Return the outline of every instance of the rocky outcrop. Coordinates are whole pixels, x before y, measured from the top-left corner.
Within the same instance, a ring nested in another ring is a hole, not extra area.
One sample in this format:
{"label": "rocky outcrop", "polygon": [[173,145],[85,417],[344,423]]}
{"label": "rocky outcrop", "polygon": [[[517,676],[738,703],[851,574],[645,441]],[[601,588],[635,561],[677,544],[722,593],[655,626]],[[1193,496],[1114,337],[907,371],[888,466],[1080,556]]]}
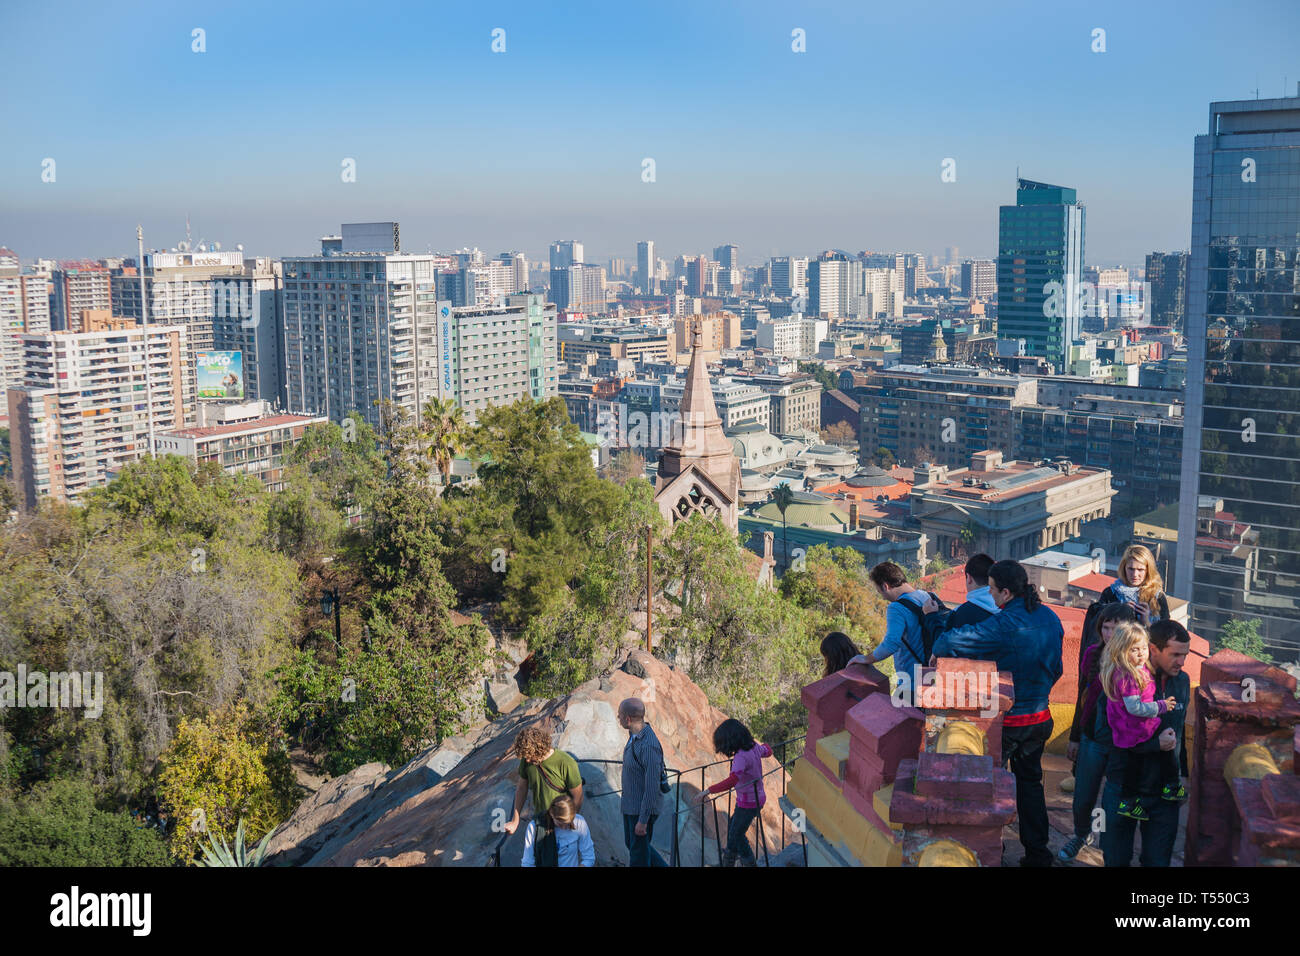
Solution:
{"label": "rocky outcrop", "polygon": [[[268,848],[268,865],[347,866],[489,865],[502,836],[501,823],[509,816],[517,778],[517,760],[508,753],[520,728],[538,722],[552,733],[555,746],[578,757],[586,793],[581,811],[591,828],[599,865],[627,865],[620,805],[621,759],[626,733],[615,720],[618,702],[633,695],[646,701],[647,717],[662,742],[667,765],[674,770],[717,764],[687,776],[665,796],[653,843],[663,856],[669,857],[675,821],[681,865],[699,866],[702,859],[716,865],[718,840],[725,842],[727,797],[720,799],[716,833],[712,808],[702,814],[695,800],[702,786],[716,782],[730,773],[726,761],[712,751],[711,732],[725,717],[687,677],[642,650],[634,650],[615,671],[582,685],[569,695],[552,701],[529,700],[466,737],[444,741],[395,771],[372,763],[326,783],[277,829]],[[763,819],[771,857],[796,839],[778,806],[784,774],[775,758],[765,762],[768,802]],[[501,845],[501,865],[517,866],[522,853],[523,825]]]}

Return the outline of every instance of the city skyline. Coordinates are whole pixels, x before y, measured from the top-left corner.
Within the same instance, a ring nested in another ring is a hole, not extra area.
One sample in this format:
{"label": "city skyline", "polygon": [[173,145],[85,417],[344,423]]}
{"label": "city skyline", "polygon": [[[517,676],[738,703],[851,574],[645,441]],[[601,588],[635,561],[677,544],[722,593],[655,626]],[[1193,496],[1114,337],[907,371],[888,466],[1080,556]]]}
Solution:
{"label": "city skyline", "polygon": [[[666,3],[650,14],[587,7],[560,25],[538,9],[410,10],[397,32],[382,18],[342,23],[320,4],[313,15],[235,5],[208,12],[162,10],[140,23],[105,10],[83,11],[58,35],[45,30],[47,11],[15,10],[0,45],[0,77],[12,103],[42,103],[12,134],[0,164],[0,241],[29,259],[131,255],[137,220],[154,248],[175,245],[188,215],[200,236],[258,255],[310,255],[315,239],[341,221],[402,220],[407,250],[522,249],[535,261],[558,236],[580,237],[594,261],[634,256],[637,239],[653,238],[661,255],[703,252],[736,241],[744,266],[778,255],[814,255],[823,249],[942,251],[956,245],[966,259],[997,255],[997,208],[1013,200],[1015,177],[1071,184],[1089,209],[1090,262],[1137,265],[1148,252],[1190,247],[1191,139],[1200,131],[1205,102],[1294,93],[1300,65],[1286,40],[1300,23],[1293,5],[1264,2],[1250,16],[1202,3],[1134,10],[1115,3],[1062,12],[1009,3],[1023,28],[1013,37],[984,12],[938,3],[923,25],[916,11],[796,10],[774,4],[701,10]],[[342,163],[355,160],[356,181],[342,182]],[[654,159],[654,182],[643,182],[644,159]],[[55,50],[67,69],[46,75]],[[54,160],[54,182],[41,181],[46,159]],[[639,15],[662,30],[636,30]],[[956,179],[942,179],[948,158]]]}

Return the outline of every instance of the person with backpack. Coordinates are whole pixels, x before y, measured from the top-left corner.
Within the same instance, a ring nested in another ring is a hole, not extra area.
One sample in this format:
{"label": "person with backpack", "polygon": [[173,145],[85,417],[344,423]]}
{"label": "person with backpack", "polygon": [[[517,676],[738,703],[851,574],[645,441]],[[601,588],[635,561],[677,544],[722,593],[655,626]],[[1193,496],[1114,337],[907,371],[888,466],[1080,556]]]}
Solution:
{"label": "person with backpack", "polygon": [[629,734],[622,757],[621,810],[623,816],[625,844],[629,853],[629,867],[668,867],[667,863],[652,845],[654,825],[660,810],[663,794],[671,789],[667,782],[662,747],[654,731],[645,719],[645,705],[639,698],[627,698],[620,703],[617,716],[619,723]]}
{"label": "person with backpack", "polygon": [[928,662],[930,656],[922,626],[924,615],[922,608],[929,600],[933,600],[938,608],[943,606],[935,596],[914,587],[907,581],[905,573],[899,565],[886,561],[878,564],[871,569],[869,576],[879,594],[890,602],[887,608],[885,632],[879,644],[869,653],[852,658],[849,662],[871,665],[892,657],[895,674],[899,681],[907,680],[911,687],[919,686],[916,669]]}
{"label": "person with backpack", "polygon": [[535,724],[523,728],[516,737],[512,750],[519,757],[518,772],[519,777],[514,800],[512,817],[503,826],[505,833],[514,833],[520,823],[520,812],[526,800],[531,799],[535,829],[535,853],[539,855],[537,866],[556,865],[550,861],[558,849],[554,824],[550,817],[550,809],[556,797],[566,795],[572,798],[575,814],[580,810],[583,798],[583,783],[577,762],[569,753],[552,748],[550,733]]}
{"label": "person with backpack", "polygon": [[552,822],[555,851],[548,862],[541,862],[543,854],[536,852],[537,840],[537,819],[530,820],[525,833],[524,849],[521,863],[522,867],[550,866],[565,867],[591,867],[595,865],[594,845],[586,819],[576,812],[573,799],[566,794],[556,797],[549,809],[549,815]]}
{"label": "person with backpack", "polygon": [[1122,624],[1138,622],[1137,614],[1130,605],[1123,603],[1100,605],[1091,625],[1086,621],[1081,643],[1084,647],[1078,678],[1078,694],[1066,754],[1073,764],[1074,787],[1072,799],[1074,834],[1057,854],[1064,863],[1075,859],[1082,848],[1094,840],[1092,820],[1109,756],[1109,748],[1095,739],[1098,702],[1104,697],[1099,675],[1103,652],[1115,629]]}
{"label": "person with backpack", "polygon": [[[998,670],[1012,673],[1015,700],[1003,720],[1001,743],[1002,757],[1015,775],[1020,840],[1025,851],[1021,866],[1050,866],[1053,858],[1048,848],[1049,825],[1041,768],[1042,753],[1054,727],[1048,701],[1051,689],[1062,674],[1063,625],[1057,615],[1040,600],[1023,567],[1013,560],[996,561],[989,570],[990,594],[1000,611],[978,623],[935,633],[933,656],[995,661]],[[927,602],[930,616],[939,609]]]}
{"label": "person with backpack", "polygon": [[706,802],[734,787],[736,793],[735,806],[728,828],[727,846],[722,859],[722,867],[734,867],[738,860],[741,866],[752,867],[758,864],[748,838],[748,831],[764,807],[766,798],[763,782],[763,759],[773,755],[770,745],[756,743],[748,728],[740,721],[729,718],[718,725],[713,734],[713,744],[715,751],[731,758],[731,775],[700,793],[700,802]]}

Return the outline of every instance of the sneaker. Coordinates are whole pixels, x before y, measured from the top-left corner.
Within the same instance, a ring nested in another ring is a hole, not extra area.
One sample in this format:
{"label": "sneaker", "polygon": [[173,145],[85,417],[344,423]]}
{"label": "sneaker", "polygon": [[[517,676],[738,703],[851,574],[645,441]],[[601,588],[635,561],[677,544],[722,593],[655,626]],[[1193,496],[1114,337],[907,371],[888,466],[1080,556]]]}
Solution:
{"label": "sneaker", "polygon": [[1137,821],[1148,821],[1150,818],[1148,813],[1137,798],[1131,801],[1121,800],[1117,811],[1119,815]]}
{"label": "sneaker", "polygon": [[1058,857],[1061,861],[1068,862],[1074,860],[1085,844],[1085,840],[1075,836],[1071,836],[1064,846],[1058,853]]}
{"label": "sneaker", "polygon": [[1176,788],[1168,785],[1163,787],[1162,795],[1162,799],[1173,802],[1181,802],[1187,799],[1185,787],[1180,783]]}

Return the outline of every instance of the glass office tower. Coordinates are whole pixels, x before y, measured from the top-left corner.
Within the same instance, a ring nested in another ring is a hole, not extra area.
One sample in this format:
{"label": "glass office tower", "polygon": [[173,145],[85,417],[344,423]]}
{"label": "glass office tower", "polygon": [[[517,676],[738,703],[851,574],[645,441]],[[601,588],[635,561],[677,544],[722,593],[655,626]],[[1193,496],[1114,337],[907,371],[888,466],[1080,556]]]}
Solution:
{"label": "glass office tower", "polygon": [[[1085,208],[1077,201],[1075,189],[1019,179],[1015,206],[1000,206],[998,269],[998,338],[1025,341],[1025,354],[1046,359],[1058,373],[1063,373],[1070,343],[1080,334],[1080,307],[1078,287],[1081,278],[1084,249]],[[1050,284],[1057,283],[1055,296]]]}
{"label": "glass office tower", "polygon": [[1300,646],[1300,97],[1211,103],[1208,133],[1195,139],[1192,236],[1187,308],[1188,364],[1186,415],[1175,595],[1192,600],[1192,628],[1216,643],[1230,622],[1255,620],[1269,650],[1281,660],[1295,660]]}

